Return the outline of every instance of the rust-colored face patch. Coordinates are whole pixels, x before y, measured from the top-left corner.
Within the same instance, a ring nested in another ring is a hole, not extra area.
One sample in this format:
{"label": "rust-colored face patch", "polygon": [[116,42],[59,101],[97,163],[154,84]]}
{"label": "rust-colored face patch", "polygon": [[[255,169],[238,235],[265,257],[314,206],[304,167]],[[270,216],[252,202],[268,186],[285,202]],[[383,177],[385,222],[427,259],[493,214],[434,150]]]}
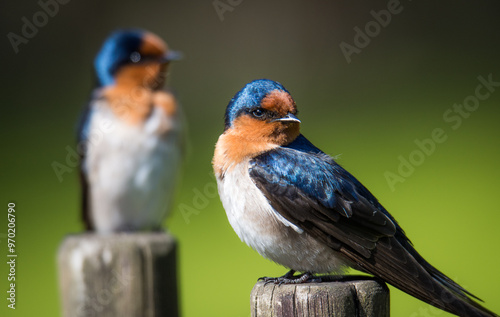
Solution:
{"label": "rust-colored face patch", "polygon": [[139,86],[131,85],[115,85],[107,88],[102,92],[107,101],[107,106],[110,107],[113,112],[117,117],[131,125],[139,125],[143,123],[149,115],[151,111],[152,104],[151,100],[152,94],[151,90]]}
{"label": "rust-colored face patch", "polygon": [[296,107],[295,103],[290,94],[284,91],[276,90],[271,91],[266,97],[262,99],[261,104],[262,108],[276,113],[281,116],[285,116],[289,113],[296,114]]}
{"label": "rust-colored face patch", "polygon": [[150,33],[145,33],[143,39],[143,41],[139,50],[139,51],[142,55],[149,56],[162,56],[167,52],[168,48],[166,43],[160,38],[154,34]]}

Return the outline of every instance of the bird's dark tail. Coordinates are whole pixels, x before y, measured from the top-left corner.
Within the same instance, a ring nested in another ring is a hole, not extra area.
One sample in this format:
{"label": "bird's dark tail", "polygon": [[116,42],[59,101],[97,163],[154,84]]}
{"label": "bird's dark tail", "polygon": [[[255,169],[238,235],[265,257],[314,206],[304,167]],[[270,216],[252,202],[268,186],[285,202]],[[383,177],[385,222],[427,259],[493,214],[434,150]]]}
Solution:
{"label": "bird's dark tail", "polygon": [[377,242],[377,248],[368,260],[357,252],[347,249],[341,249],[343,253],[352,261],[358,264],[360,270],[374,275],[386,281],[397,288],[429,304],[461,317],[499,317],[499,316],[480,305],[474,299],[481,300],[439,271],[422,258],[407,240],[398,241],[395,237],[384,237]]}

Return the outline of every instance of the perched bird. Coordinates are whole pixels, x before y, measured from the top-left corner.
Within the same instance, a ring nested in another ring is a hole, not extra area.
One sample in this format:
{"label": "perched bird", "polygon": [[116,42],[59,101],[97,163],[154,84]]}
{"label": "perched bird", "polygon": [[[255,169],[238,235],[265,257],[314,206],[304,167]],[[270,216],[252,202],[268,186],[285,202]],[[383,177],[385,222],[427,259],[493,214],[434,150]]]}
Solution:
{"label": "perched bird", "polygon": [[[231,225],[240,239],[266,258],[291,269],[286,275],[276,278],[264,278],[268,283],[297,283],[322,280],[313,273],[340,273],[348,266],[378,277],[409,294],[439,308],[459,316],[498,316],[473,300],[474,296],[435,268],[419,255],[396,221],[377,200],[358,180],[310,142],[300,132],[300,121],[297,117],[297,107],[289,92],[280,84],[271,80],[261,79],[249,83],[231,99],[225,114],[225,128],[216,145],[213,163],[220,197]],[[306,273],[294,276],[296,271]]]}
{"label": "perched bird", "polygon": [[179,59],[179,53],[169,50],[167,44],[156,35],[145,30],[115,30],[104,43],[95,60],[95,69],[97,80],[97,85],[85,110],[79,126],[78,142],[81,156],[80,172],[82,187],[82,205],[83,219],[87,229],[103,233],[144,230],[158,230],[167,215],[167,211],[171,202],[181,158],[181,128],[178,105],[175,97],[171,91],[162,90],[169,61]]}

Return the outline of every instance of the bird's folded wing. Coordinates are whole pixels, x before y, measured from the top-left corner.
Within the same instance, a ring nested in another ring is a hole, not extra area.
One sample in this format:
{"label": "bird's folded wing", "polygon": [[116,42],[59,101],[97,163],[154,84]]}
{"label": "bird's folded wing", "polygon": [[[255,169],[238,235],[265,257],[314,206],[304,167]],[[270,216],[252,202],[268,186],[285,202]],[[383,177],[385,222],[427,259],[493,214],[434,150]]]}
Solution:
{"label": "bird's folded wing", "polygon": [[267,198],[275,210],[285,218],[310,234],[325,242],[333,248],[339,250],[340,246],[346,245],[369,259],[378,239],[396,234],[396,225],[372,195],[351,175],[325,154],[299,151],[295,149],[282,147],[258,156],[251,161],[249,173],[254,182]]}

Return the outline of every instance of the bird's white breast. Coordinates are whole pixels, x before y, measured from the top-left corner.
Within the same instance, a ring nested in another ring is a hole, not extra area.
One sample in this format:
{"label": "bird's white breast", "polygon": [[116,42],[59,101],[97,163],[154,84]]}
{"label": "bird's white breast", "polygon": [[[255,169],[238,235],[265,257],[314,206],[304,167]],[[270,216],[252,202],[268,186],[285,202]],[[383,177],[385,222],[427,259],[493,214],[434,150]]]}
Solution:
{"label": "bird's white breast", "polygon": [[87,144],[87,157],[84,168],[87,172],[90,190],[90,204],[91,216],[98,232],[110,232],[120,230],[155,229],[159,228],[166,215],[167,208],[171,202],[181,154],[178,123],[166,115],[162,109],[155,107],[146,121],[140,125],[131,125],[120,120],[101,100],[92,105],[92,116],[89,129],[89,138]]}
{"label": "bird's white breast", "polygon": [[330,273],[342,271],[346,264],[342,259],[338,257],[338,253],[312,237],[295,225],[288,221],[275,211],[267,199],[250,178],[248,170],[248,160],[247,160],[229,169],[223,177],[217,174],[217,179],[219,194],[227,215],[229,222],[241,240],[251,247],[264,257],[296,271],[307,271],[319,273]]}

